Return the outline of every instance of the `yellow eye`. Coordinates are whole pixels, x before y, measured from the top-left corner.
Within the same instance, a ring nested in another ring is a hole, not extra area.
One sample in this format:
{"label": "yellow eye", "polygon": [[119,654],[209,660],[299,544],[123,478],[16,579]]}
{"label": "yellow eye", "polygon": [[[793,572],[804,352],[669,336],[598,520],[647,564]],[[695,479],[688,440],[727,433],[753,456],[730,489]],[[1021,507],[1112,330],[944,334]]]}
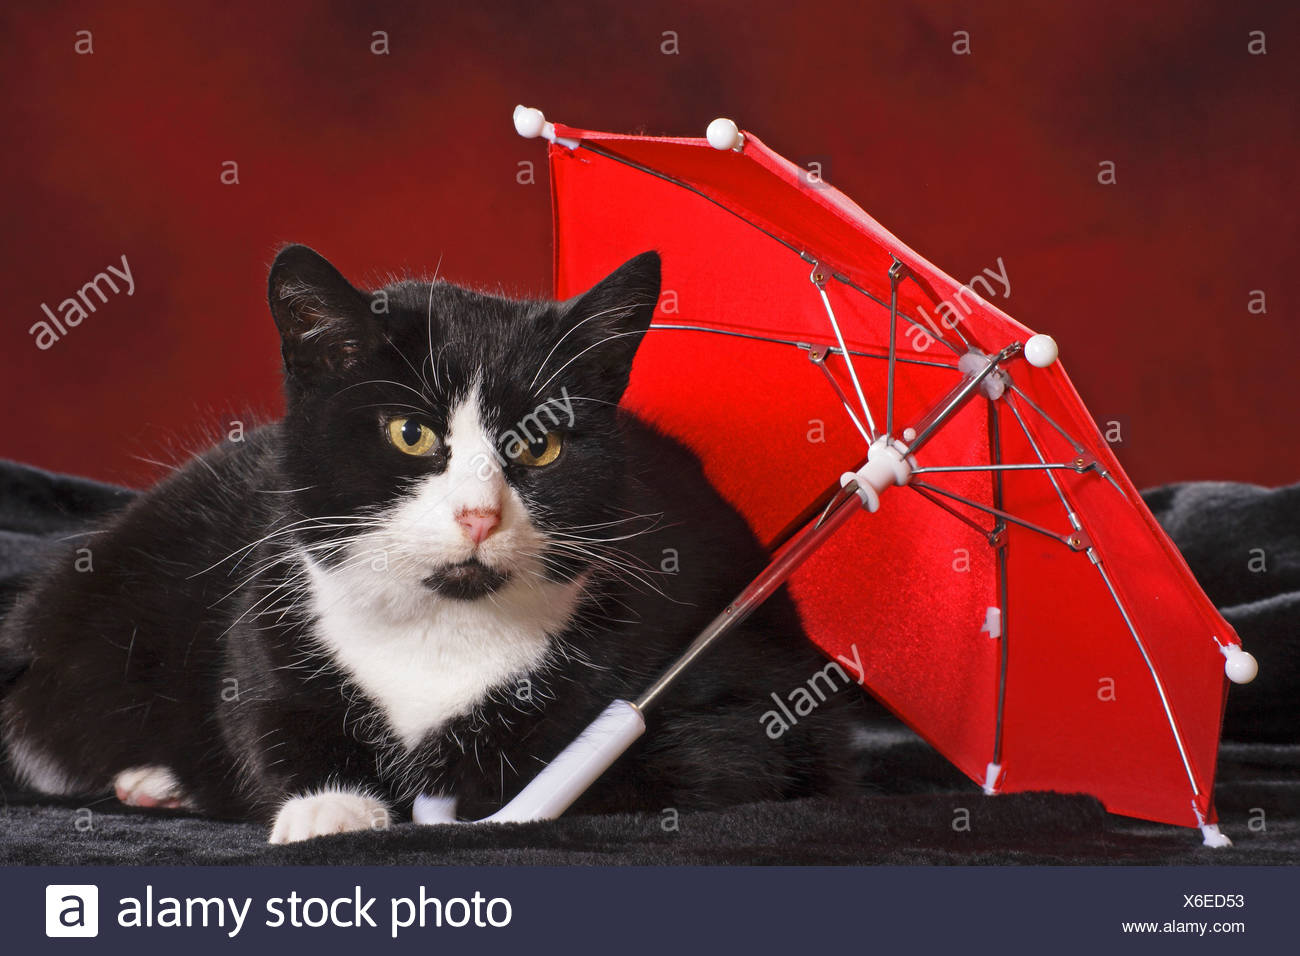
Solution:
{"label": "yellow eye", "polygon": [[557,459],[562,449],[563,441],[559,432],[550,431],[540,438],[530,443],[519,442],[513,458],[515,462],[528,467],[539,468],[549,465]]}
{"label": "yellow eye", "polygon": [[386,432],[391,443],[400,451],[408,455],[422,457],[432,455],[438,448],[438,437],[431,427],[411,418],[394,418],[387,423]]}

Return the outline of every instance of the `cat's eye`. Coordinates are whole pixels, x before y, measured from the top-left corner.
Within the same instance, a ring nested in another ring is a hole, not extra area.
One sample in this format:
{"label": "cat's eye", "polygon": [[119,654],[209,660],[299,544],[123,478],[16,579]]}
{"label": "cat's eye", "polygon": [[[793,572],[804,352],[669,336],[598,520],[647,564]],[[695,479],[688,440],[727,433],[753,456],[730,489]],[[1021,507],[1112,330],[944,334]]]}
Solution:
{"label": "cat's eye", "polygon": [[518,464],[533,468],[539,468],[550,464],[557,459],[562,449],[563,441],[561,434],[556,431],[550,431],[541,437],[531,442],[521,445],[515,453],[514,461]]}
{"label": "cat's eye", "polygon": [[426,457],[436,452],[438,448],[438,437],[430,426],[414,418],[404,417],[389,420],[386,426],[386,432],[389,440],[394,447],[405,454],[420,457]]}

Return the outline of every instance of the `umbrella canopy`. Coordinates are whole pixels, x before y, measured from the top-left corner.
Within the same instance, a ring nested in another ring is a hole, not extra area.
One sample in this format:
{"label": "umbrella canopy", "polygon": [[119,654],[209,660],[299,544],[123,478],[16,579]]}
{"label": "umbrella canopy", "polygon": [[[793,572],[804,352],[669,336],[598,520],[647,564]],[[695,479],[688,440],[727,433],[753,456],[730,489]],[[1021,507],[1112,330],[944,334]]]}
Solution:
{"label": "umbrella canopy", "polygon": [[[1212,824],[1215,759],[1225,697],[1225,664],[1250,669],[1234,632],[1216,611],[1121,469],[1043,336],[1032,341],[1028,358],[1003,367],[924,444],[905,487],[891,491],[876,514],[860,513],[822,544],[788,582],[810,635],[833,659],[860,661],[867,689],[989,793],[1042,790],[1094,793],[1111,812],[1188,826]],[[663,294],[635,364],[624,404],[691,446],[713,481],[766,541],[815,514],[804,508],[864,460],[868,441],[885,434],[911,443],[926,413],[969,373],[971,359],[1031,340],[1032,332],[995,307],[1000,261],[965,286],[933,266],[832,187],[773,152],[751,133],[713,127],[707,139],[628,136],[571,128],[516,114],[520,132],[549,138],[557,298],[578,294],[631,255],[653,248],[663,257]]]}

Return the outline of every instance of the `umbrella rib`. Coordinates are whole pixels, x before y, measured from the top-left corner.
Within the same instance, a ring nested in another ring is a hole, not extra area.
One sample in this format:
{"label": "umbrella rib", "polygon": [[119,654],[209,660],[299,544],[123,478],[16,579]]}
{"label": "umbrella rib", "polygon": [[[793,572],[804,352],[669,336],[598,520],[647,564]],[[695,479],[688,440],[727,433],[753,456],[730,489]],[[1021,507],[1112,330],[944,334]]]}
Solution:
{"label": "umbrella rib", "polygon": [[[1190,763],[1180,731],[1162,682],[1159,677],[1147,649],[1117,592],[1095,548],[1090,543],[1085,550],[1091,562],[1096,566],[1110,594],[1143,658],[1159,697],[1194,796],[1200,796],[1200,790]],[[1030,432],[1012,396],[1007,396],[1008,404],[1037,457],[1043,462],[1043,456],[1037,443]],[[1071,508],[1055,476],[1048,470],[1047,475],[1063,505],[1072,526],[1077,530],[1082,530],[1077,515]],[[1082,449],[1048,416],[1026,397],[1026,401],[1064,435],[1082,454]],[[1019,390],[1015,389],[1016,395],[1024,396]]]}
{"label": "umbrella rib", "polygon": [[[688,191],[733,216],[807,261],[813,261],[808,252],[801,249],[699,189],[683,181],[582,139],[578,144],[579,147]],[[961,356],[961,351],[942,336],[901,311],[899,315],[915,327],[930,335],[947,347],[956,355]],[[832,273],[830,277],[848,286],[882,307],[888,307],[885,302],[851,280],[845,275]],[[969,346],[969,340],[954,326],[955,330]]]}
{"label": "umbrella rib", "polygon": [[810,347],[808,343],[799,342],[795,340],[764,336],[752,333],[685,324],[668,324],[652,323],[648,328],[657,330],[690,331],[735,337],[805,349]]}
{"label": "umbrella rib", "polygon": [[[807,342],[760,335],[752,333],[685,324],[667,324],[655,323],[648,327],[657,330],[689,331],[735,337],[774,344],[790,346],[809,352],[816,347]],[[937,361],[897,357],[897,363],[956,370],[957,366],[951,363]],[[850,349],[849,353],[854,356],[876,360],[887,360],[887,355],[869,352],[858,349]],[[838,346],[828,346],[828,354],[842,354]]]}
{"label": "umbrella rib", "polygon": [[1034,402],[1013,382],[1009,382],[1010,389],[1043,418],[1070,443],[1077,453],[1084,454],[1084,449],[1072,436],[1038,405]]}
{"label": "umbrella rib", "polygon": [[894,422],[895,376],[897,341],[898,287],[902,278],[906,276],[906,269],[896,257],[888,272],[891,287],[889,340],[886,399],[886,436],[892,439]]}
{"label": "umbrella rib", "polygon": [[1159,677],[1147,650],[1099,557],[1093,548],[1089,546],[1087,553],[1098,570],[1109,592],[1145,662],[1159,697],[1186,773],[1195,796],[1200,797],[1200,790],[1190,763],[1180,731],[1162,682]]}
{"label": "umbrella rib", "polygon": [[811,352],[810,359],[821,371],[838,397],[846,413],[865,441],[870,445],[874,438],[863,425],[854,412],[850,401],[825,363],[825,353]]}
{"label": "umbrella rib", "polygon": [[[1077,453],[1081,455],[1087,454],[1082,446],[1059,424],[1020,389],[1013,381],[1008,381],[1009,387],[1018,397],[1024,401],[1070,443]],[[1099,472],[1107,479],[1114,488],[1122,494],[1123,492],[1115,478],[1107,471],[1098,467]]]}
{"label": "umbrella rib", "polygon": [[978,532],[987,539],[992,532],[968,516],[963,514],[929,491],[927,486],[912,482],[906,486]]}
{"label": "umbrella rib", "polygon": [[1014,463],[1010,464],[976,465],[972,466],[925,466],[912,469],[912,474],[935,473],[981,472],[1001,472],[1025,470],[1079,470],[1074,464],[1064,463]]}
{"label": "umbrella rib", "polygon": [[[1035,455],[1044,466],[1047,462],[1038,443],[1028,428],[1016,403],[1013,396],[1006,396],[1008,406],[1012,411]],[[1051,483],[1072,527],[1076,530],[1082,530],[1076,514],[1068,502],[1060,485],[1052,471],[1049,469],[1044,472]],[[1082,454],[1082,449],[1075,445],[1076,449]]]}
{"label": "umbrella rib", "polygon": [[861,385],[853,361],[846,344],[832,306],[824,287],[824,280],[819,272],[819,266],[815,263],[810,278],[817,290],[826,311],[832,330],[839,345],[841,354],[848,368],[849,374],[871,435],[871,440],[875,439],[877,430]]}
{"label": "umbrella rib", "polygon": [[[1009,653],[1008,544],[1005,534],[1006,523],[1000,517],[995,524],[992,540],[996,542],[998,585],[998,597],[1000,612],[999,655],[1000,659],[993,759],[991,763],[1000,768],[1002,764],[1003,734]],[[990,401],[988,405],[988,415],[991,457],[995,466],[1002,465],[1002,450],[999,418],[996,405]],[[998,468],[991,472],[993,500],[993,506],[999,509],[1004,507],[1003,471]],[[986,772],[986,787],[996,787],[996,777],[989,779],[993,775]]]}
{"label": "umbrella rib", "polygon": [[[962,353],[961,349],[950,342],[932,326],[926,326],[916,319],[899,310],[898,315],[914,327],[945,346],[956,355],[960,357]],[[888,303],[876,296],[841,273],[832,273],[830,277],[843,284],[884,308],[889,308]],[[959,332],[965,342],[969,347],[969,341]],[[958,326],[952,326],[956,332]]]}
{"label": "umbrella rib", "polygon": [[[1013,523],[1047,537],[1075,550],[1065,536],[1060,535],[1045,528],[997,508],[981,504],[951,491],[923,482],[911,481],[909,487],[924,489],[960,502],[978,510]],[[986,536],[990,533],[981,528]]]}
{"label": "umbrella rib", "polygon": [[690,192],[723,210],[802,257],[804,252],[791,243],[747,218],[700,189],[660,171],[622,156],[585,140],[580,140],[578,146],[616,162],[662,180]]}
{"label": "umbrella rib", "polygon": [[827,504],[821,513],[813,527],[820,528],[834,510],[851,492],[847,492],[844,487],[840,487],[836,493]]}

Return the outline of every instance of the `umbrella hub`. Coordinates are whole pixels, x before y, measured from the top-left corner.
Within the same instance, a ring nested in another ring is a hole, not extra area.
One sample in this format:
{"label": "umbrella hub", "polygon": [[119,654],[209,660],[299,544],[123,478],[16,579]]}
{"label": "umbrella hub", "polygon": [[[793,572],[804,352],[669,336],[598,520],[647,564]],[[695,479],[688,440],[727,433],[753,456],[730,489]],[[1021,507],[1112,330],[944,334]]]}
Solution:
{"label": "umbrella hub", "polygon": [[855,472],[845,472],[841,477],[841,488],[847,488],[852,484],[852,492],[857,495],[866,509],[874,513],[880,506],[880,494],[889,487],[906,485],[910,479],[917,462],[907,454],[908,447],[901,441],[883,436],[869,446],[867,462]]}
{"label": "umbrella hub", "polygon": [[[979,388],[986,397],[994,401],[1000,399],[1004,393],[1010,381],[1008,374],[1003,370],[999,368],[992,371],[980,381]],[[972,349],[958,359],[958,370],[965,376],[974,376],[989,364],[989,355],[977,349]]]}

